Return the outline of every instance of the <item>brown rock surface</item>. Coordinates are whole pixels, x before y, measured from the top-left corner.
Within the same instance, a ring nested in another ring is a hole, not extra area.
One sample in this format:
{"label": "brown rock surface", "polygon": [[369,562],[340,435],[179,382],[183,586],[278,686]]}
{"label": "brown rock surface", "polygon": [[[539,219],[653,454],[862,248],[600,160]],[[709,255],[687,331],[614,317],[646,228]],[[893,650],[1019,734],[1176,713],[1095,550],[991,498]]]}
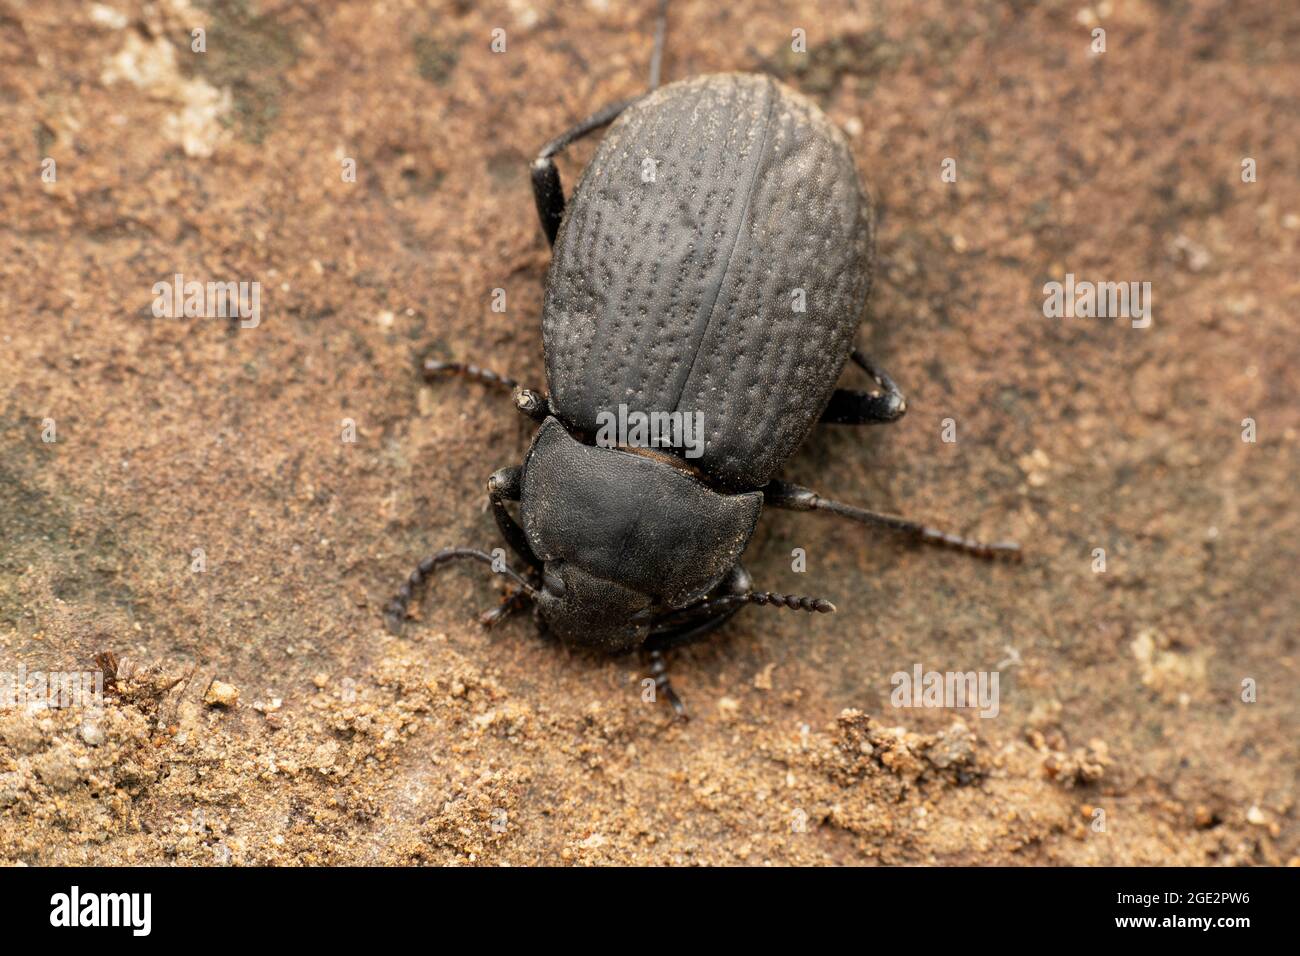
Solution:
{"label": "brown rock surface", "polygon": [[[598,107],[642,88],[650,50],[649,4],[155,2],[0,2],[0,671],[89,669],[102,651],[116,656],[103,711],[0,712],[0,862],[54,863],[1280,863],[1297,857],[1297,413],[1300,207],[1300,7],[1263,0],[1212,2],[778,4],[673,2],[666,75],[765,68],[814,97],[845,130],[879,203],[881,270],[859,340],[904,387],[911,410],[895,427],[817,431],[785,474],[828,495],[1027,545],[1023,566],[995,566],[911,547],[817,515],[767,514],[746,559],[760,587],[833,599],[830,617],[751,608],[709,643],[673,655],[674,682],[695,715],[687,724],[640,700],[640,660],[589,660],[538,640],[525,617],[484,633],[473,620],[500,592],[477,568],[447,571],[402,639],[384,633],[379,610],[418,557],[447,544],[497,545],[483,490],[488,473],[520,459],[530,435],[505,398],[461,381],[425,387],[414,371],[420,354],[475,362],[541,386],[539,308],[548,253],[533,211],[525,165],[540,143]],[[1042,285],[1069,272],[1085,279],[1152,282],[1154,323],[1044,318]],[[262,283],[261,324],[152,317],[153,286],[175,275]],[[891,708],[891,673],[924,669],[1000,672],[1000,713]],[[241,691],[237,708],[205,707],[203,694],[216,675]],[[570,186],[592,146],[584,143],[560,162]],[[1094,24],[1107,29],[1107,52],[1088,52]],[[793,28],[807,30],[808,53],[788,52]],[[507,52],[488,51],[493,27],[507,29]],[[808,572],[791,573],[794,547],[808,552]],[[1258,182],[1240,181],[1245,157],[1257,160]],[[1240,440],[1245,417],[1258,422],[1258,442]],[[957,159],[957,182],[940,180],[944,158]],[[507,290],[507,312],[490,311],[494,288]]]}

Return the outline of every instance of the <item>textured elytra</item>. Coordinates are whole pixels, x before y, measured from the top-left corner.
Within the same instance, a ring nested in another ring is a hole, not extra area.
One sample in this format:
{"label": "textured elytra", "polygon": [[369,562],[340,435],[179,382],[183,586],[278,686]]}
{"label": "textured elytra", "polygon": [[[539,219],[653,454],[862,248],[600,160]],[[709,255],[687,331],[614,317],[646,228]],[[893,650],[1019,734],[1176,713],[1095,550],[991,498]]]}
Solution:
{"label": "textured elytra", "polygon": [[[761,488],[796,449],[829,401],[863,313],[870,286],[874,227],[871,205],[843,136],[813,103],[767,76],[722,73],[667,85],[629,108],[613,123],[576,187],[558,237],[548,278],[543,333],[552,408],[570,428],[594,432],[598,413],[626,404],[630,410],[702,412],[706,443],[703,456],[691,462],[724,488]],[[796,310],[796,290],[801,290],[805,311]]]}

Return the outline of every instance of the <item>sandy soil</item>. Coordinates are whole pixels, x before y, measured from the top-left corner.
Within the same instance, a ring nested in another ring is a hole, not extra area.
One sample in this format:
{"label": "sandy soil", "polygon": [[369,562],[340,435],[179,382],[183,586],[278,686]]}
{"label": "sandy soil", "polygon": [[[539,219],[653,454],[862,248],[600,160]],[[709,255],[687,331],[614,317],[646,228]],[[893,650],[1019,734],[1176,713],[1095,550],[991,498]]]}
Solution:
{"label": "sandy soil", "polygon": [[[119,660],[105,711],[0,712],[0,861],[31,864],[642,863],[1274,864],[1297,862],[1297,415],[1300,206],[1300,6],[1278,2],[673,3],[666,75],[765,69],[808,93],[844,128],[880,205],[880,279],[859,338],[905,388],[911,410],[895,427],[816,431],[786,475],[835,496],[1028,546],[1023,566],[997,566],[915,548],[814,515],[768,514],[745,559],[761,587],[833,599],[833,617],[749,609],[709,643],[673,655],[674,682],[694,713],[686,724],[641,699],[642,660],[591,660],[538,640],[526,616],[486,633],[474,621],[501,593],[489,574],[450,570],[400,639],[383,631],[380,608],[418,557],[442,545],[497,545],[483,489],[490,471],[520,461],[530,434],[505,398],[465,382],[425,386],[414,370],[421,354],[474,361],[543,385],[538,318],[548,252],[533,211],[525,164],[540,143],[599,106],[642,89],[651,45],[648,3],[477,3],[0,2],[0,669],[88,669],[103,651]],[[174,275],[262,283],[261,324],[152,317],[153,285]],[[1153,284],[1153,322],[1044,318],[1042,285],[1065,276]],[[914,667],[1000,673],[1001,712],[892,708],[890,674]],[[561,162],[570,185],[593,147],[586,143]],[[214,678],[239,691],[235,704],[212,704]],[[1100,22],[1108,50],[1090,54],[1090,30]],[[792,29],[806,29],[808,53],[790,51]],[[506,53],[489,51],[492,28],[506,29]],[[791,549],[806,549],[808,571],[792,572]],[[1257,161],[1257,182],[1242,183],[1242,159]],[[957,182],[940,179],[944,158],[957,159]]]}

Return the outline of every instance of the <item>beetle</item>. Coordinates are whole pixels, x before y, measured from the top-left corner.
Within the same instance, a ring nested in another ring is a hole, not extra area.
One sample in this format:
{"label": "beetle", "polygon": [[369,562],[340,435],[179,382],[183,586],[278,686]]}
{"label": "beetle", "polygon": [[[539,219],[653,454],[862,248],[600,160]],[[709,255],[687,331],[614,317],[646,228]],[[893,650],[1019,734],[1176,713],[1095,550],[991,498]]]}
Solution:
{"label": "beetle", "polygon": [[[827,513],[982,557],[1020,559],[1015,542],[982,543],[895,516],[830,500],[775,476],[818,422],[860,425],[898,421],[908,406],[894,380],[852,344],[872,285],[875,215],[845,137],[814,103],[767,75],[736,73],[709,75],[659,86],[666,4],[660,3],[648,94],[613,104],[547,143],[530,166],[540,224],[553,252],[545,287],[542,327],[548,393],[543,394],[479,366],[424,359],[426,378],[456,374],[511,391],[518,409],[539,426],[521,465],[497,470],[488,481],[489,504],[505,542],[528,567],[522,574],[481,549],[448,547],[422,560],[384,611],[390,630],[399,631],[413,597],[439,566],[462,559],[487,563],[515,584],[507,600],[481,618],[486,626],[531,603],[540,630],[572,646],[613,653],[647,650],[656,686],[680,715],[685,712],[667,677],[663,650],[704,636],[750,603],[825,614],[835,609],[829,600],[756,590],[740,560],[764,506]],[[706,440],[698,458],[641,441],[596,442],[602,419],[618,406],[699,416]],[[554,158],[577,139],[610,127],[566,204]],[[850,360],[875,383],[868,392],[835,387]]]}

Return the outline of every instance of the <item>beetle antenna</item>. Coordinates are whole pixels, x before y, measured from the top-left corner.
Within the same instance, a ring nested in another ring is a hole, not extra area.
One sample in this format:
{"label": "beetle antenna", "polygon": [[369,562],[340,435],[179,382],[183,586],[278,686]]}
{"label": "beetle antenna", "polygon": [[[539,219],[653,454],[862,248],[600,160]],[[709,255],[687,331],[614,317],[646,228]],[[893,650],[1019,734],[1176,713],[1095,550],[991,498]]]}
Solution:
{"label": "beetle antenna", "polygon": [[711,616],[724,612],[731,607],[749,605],[769,605],[814,613],[833,613],[836,609],[835,605],[824,599],[762,591],[748,591],[738,594],[730,594],[710,599],[706,599],[666,613],[654,621],[653,630],[663,632],[679,625],[681,617]]}
{"label": "beetle antenna", "polygon": [[771,605],[810,612],[821,613],[833,613],[837,609],[830,601],[820,598],[792,595],[785,595],[773,592],[757,591],[752,591],[736,596],[748,604]]}
{"label": "beetle antenna", "polygon": [[660,84],[662,57],[664,46],[666,30],[666,17],[668,0],[660,0],[656,20],[653,52],[651,62],[649,87],[650,91],[657,89]]}
{"label": "beetle antenna", "polygon": [[396,595],[387,605],[384,612],[385,621],[390,633],[399,634],[407,613],[408,605],[418,590],[424,587],[435,570],[443,564],[462,559],[473,559],[487,564],[516,583],[524,594],[533,599],[538,598],[538,592],[519,574],[507,566],[497,563],[493,555],[476,549],[464,548],[448,548],[439,551],[423,559],[411,573]]}

